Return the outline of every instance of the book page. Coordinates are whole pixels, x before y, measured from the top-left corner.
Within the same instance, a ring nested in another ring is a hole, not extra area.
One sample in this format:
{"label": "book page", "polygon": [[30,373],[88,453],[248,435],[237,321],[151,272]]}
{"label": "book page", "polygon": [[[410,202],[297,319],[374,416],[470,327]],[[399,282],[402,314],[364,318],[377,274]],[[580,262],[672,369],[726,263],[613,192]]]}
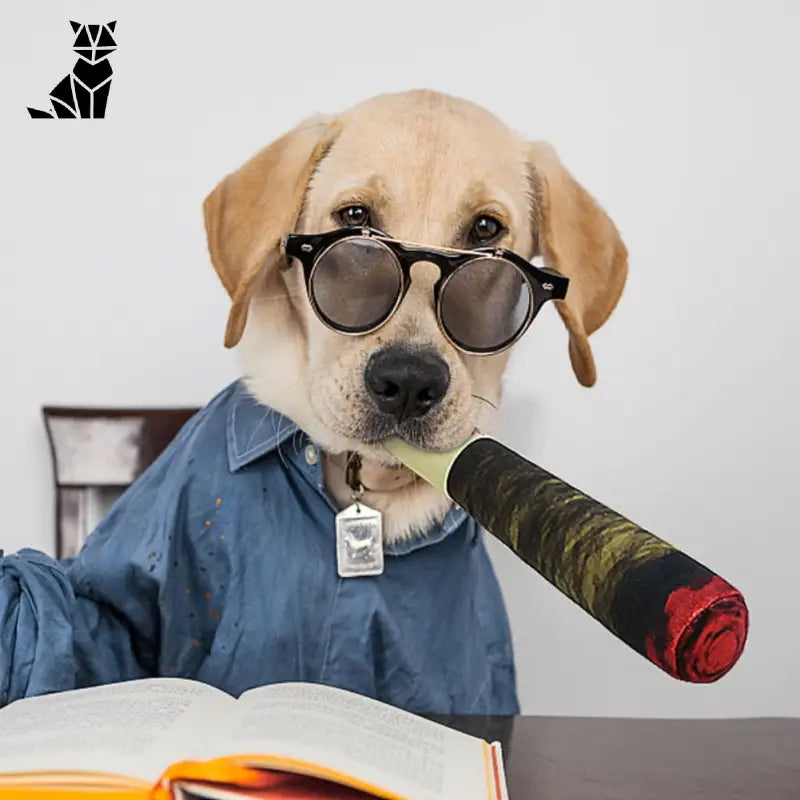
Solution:
{"label": "book page", "polygon": [[450,797],[466,800],[489,797],[487,785],[486,745],[478,739],[356,694],[315,684],[292,683],[275,685],[251,690],[240,697],[235,726],[225,735],[226,754],[265,754],[311,762],[334,771],[347,774],[392,793],[421,800]]}
{"label": "book page", "polygon": [[218,728],[225,727],[227,715],[237,702],[221,691],[197,682],[174,678],[137,680],[19,700],[0,710],[0,773],[39,771],[81,771],[117,774],[154,783],[173,761],[199,757],[200,749],[207,753],[206,742]]}

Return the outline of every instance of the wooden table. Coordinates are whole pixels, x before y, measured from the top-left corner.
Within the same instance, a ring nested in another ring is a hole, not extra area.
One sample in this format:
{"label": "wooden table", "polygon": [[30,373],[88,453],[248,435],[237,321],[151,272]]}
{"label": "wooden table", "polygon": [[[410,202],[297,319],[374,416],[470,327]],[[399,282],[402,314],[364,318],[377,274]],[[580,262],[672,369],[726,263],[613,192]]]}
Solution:
{"label": "wooden table", "polygon": [[437,720],[488,739],[497,739],[504,743],[510,800],[800,800],[800,719],[760,719],[717,721],[652,720],[519,717],[515,718],[441,718]]}

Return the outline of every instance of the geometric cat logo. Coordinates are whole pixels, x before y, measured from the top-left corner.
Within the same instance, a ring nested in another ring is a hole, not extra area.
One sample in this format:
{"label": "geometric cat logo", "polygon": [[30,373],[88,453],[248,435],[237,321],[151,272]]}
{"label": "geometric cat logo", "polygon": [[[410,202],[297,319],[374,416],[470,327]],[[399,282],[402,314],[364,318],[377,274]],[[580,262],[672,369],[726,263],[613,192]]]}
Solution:
{"label": "geometric cat logo", "polygon": [[50,93],[52,111],[43,111],[28,107],[31,118],[104,118],[113,71],[108,58],[117,47],[113,34],[116,24],[116,20],[103,25],[89,25],[70,21],[75,37],[73,48],[78,57],[71,73],[60,81]]}

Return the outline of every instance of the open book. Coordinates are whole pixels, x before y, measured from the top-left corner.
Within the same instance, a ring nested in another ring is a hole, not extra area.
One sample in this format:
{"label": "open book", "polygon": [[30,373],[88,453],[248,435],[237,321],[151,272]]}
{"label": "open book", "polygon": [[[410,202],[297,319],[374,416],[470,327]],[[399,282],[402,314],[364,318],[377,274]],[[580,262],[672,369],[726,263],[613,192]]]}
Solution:
{"label": "open book", "polygon": [[284,683],[250,690],[237,699],[202,683],[176,678],[139,680],[19,700],[0,710],[0,796],[5,800],[85,797],[144,798],[184,800],[195,797],[228,800],[236,798],[391,798],[479,800],[505,800],[507,796],[500,747],[360,695],[316,684]]}

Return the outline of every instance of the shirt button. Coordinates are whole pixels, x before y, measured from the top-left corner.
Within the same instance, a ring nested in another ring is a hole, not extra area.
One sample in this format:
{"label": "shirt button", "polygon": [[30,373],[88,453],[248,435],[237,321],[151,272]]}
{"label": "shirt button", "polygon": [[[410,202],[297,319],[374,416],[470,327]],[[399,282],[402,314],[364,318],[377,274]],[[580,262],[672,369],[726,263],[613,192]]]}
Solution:
{"label": "shirt button", "polygon": [[314,466],[318,461],[318,454],[316,449],[314,445],[308,444],[305,449],[305,458],[308,464]]}

